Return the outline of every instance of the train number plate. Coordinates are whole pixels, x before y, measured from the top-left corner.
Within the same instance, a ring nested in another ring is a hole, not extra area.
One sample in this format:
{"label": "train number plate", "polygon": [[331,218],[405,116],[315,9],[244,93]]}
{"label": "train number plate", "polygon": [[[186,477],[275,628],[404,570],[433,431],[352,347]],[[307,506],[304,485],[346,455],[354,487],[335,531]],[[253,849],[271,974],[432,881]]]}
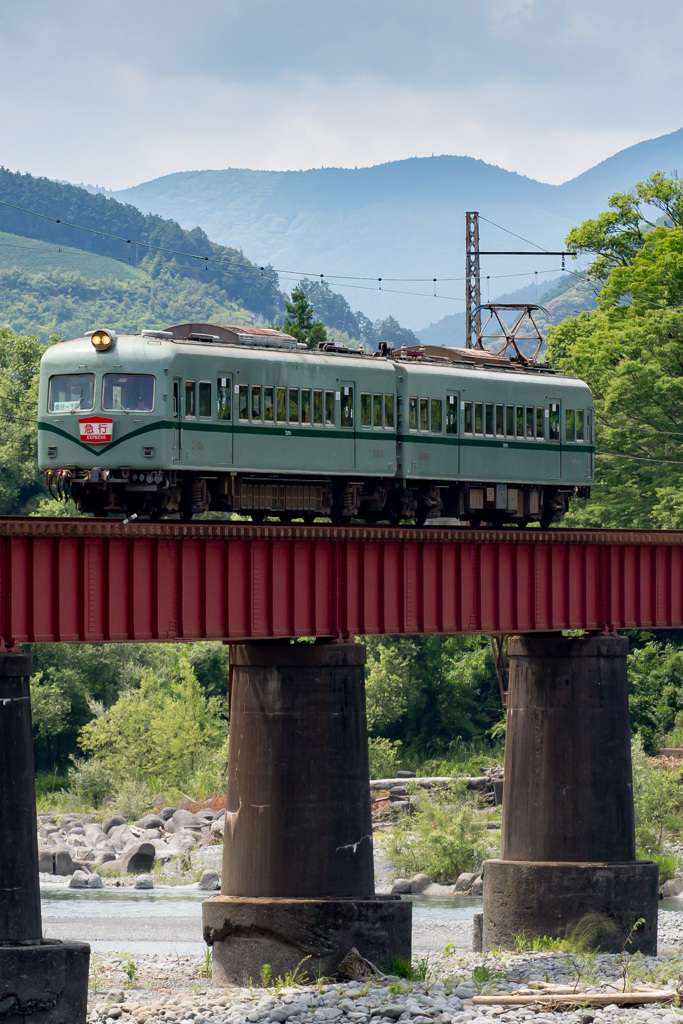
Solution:
{"label": "train number plate", "polygon": [[92,416],[84,419],[79,419],[80,440],[89,443],[105,443],[112,441],[113,420],[108,418],[97,416]]}

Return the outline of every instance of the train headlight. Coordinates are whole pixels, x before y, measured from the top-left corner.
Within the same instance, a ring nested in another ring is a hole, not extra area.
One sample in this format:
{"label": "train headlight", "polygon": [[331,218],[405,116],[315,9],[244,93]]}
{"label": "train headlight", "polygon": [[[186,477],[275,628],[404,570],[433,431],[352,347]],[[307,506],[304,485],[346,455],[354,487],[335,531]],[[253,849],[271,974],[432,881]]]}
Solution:
{"label": "train headlight", "polygon": [[104,351],[110,348],[114,343],[117,337],[116,332],[104,330],[96,330],[85,336],[89,336],[94,348],[98,351]]}

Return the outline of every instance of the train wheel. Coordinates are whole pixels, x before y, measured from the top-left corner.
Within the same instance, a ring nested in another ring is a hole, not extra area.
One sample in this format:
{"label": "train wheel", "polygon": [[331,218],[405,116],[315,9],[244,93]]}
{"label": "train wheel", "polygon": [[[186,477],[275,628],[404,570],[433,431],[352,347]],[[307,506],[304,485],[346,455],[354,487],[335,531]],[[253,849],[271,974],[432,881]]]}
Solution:
{"label": "train wheel", "polygon": [[427,519],[429,513],[430,507],[427,501],[422,498],[418,498],[417,507],[414,517],[415,525],[417,527],[423,527]]}

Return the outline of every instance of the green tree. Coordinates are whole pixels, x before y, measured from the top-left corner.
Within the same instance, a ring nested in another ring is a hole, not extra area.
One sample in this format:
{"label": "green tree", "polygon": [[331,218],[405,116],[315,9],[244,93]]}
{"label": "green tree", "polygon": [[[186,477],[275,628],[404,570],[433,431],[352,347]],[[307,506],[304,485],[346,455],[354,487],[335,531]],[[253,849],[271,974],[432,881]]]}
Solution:
{"label": "green tree", "polygon": [[7,328],[0,328],[0,514],[25,514],[47,493],[37,466],[37,407],[39,363],[44,347],[36,336],[22,336]]}
{"label": "green tree", "polygon": [[290,300],[286,302],[286,317],[283,329],[299,341],[305,343],[310,349],[317,349],[318,342],[326,340],[326,334],[324,326],[321,322],[314,319],[314,311],[312,306],[308,301],[303,287],[299,285],[293,289]]}

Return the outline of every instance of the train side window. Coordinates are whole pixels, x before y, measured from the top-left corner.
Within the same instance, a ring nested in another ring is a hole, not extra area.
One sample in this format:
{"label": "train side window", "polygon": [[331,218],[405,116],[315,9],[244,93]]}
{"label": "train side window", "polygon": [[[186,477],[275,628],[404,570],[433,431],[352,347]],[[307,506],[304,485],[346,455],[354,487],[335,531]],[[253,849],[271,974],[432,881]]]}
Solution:
{"label": "train side window", "polygon": [[307,424],[311,424],[311,393],[310,389],[302,389],[301,394],[301,422]]}
{"label": "train side window", "polygon": [[288,420],[290,424],[297,424],[299,421],[299,388],[289,388],[288,415]]}
{"label": "train side window", "polygon": [[447,395],[446,406],[446,434],[458,435],[458,408],[457,397],[454,395]]}
{"label": "train side window", "polygon": [[231,421],[231,385],[230,378],[225,377],[217,378],[217,419],[220,421]]}
{"label": "train side window", "polygon": [[515,437],[515,415],[514,406],[506,405],[506,416],[505,433],[507,437]]}
{"label": "train side window", "polygon": [[464,410],[464,434],[473,434],[473,402],[463,402]]}
{"label": "train side window", "polygon": [[560,439],[560,412],[559,403],[555,403],[551,402],[549,410],[549,440],[553,440],[556,441]]}
{"label": "train side window", "polygon": [[395,417],[394,415],[395,403],[393,394],[386,394],[384,397],[384,420],[385,428],[393,429],[395,425]]}
{"label": "train side window", "polygon": [[323,394],[322,390],[315,390],[313,393],[313,421],[315,425],[323,425]]}
{"label": "train side window", "polygon": [[420,398],[420,422],[419,427],[420,431],[429,432],[429,400],[425,398]]}
{"label": "train side window", "polygon": [[335,391],[325,391],[325,425],[335,427]]}
{"label": "train side window", "polygon": [[382,411],[382,395],[376,394],[373,397],[373,427],[380,428],[383,426]]}
{"label": "train side window", "polygon": [[575,442],[575,411],[572,409],[565,409],[565,438],[567,442]]}
{"label": "train side window", "polygon": [[409,397],[409,422],[408,426],[410,431],[417,431],[418,427],[418,401],[417,397]]}
{"label": "train side window", "polygon": [[249,417],[249,389],[248,385],[239,385],[238,394],[238,417],[240,421],[248,421]]}
{"label": "train side window", "polygon": [[484,430],[483,413],[483,403],[477,401],[474,405],[474,431],[475,435],[483,435]]}
{"label": "train side window", "polygon": [[260,386],[251,386],[251,421],[261,421],[261,402],[262,394]]}
{"label": "train side window", "polygon": [[287,416],[286,387],[278,387],[276,390],[276,416],[277,422],[286,423]]}
{"label": "train side window", "polygon": [[430,424],[432,433],[441,433],[442,429],[442,401],[439,399],[431,399],[431,415]]}
{"label": "train side window", "polygon": [[526,407],[526,434],[527,438],[532,439],[534,438],[534,407]]}
{"label": "train side window", "polygon": [[361,407],[360,411],[361,421],[361,427],[371,427],[371,403],[372,399],[370,393],[361,393],[360,400]]}
{"label": "train side window", "polygon": [[494,407],[492,403],[486,403],[485,410],[485,434],[488,436],[493,436],[494,432]]}
{"label": "train side window", "polygon": [[525,436],[524,429],[524,407],[516,407],[516,435],[518,438],[522,438]]}
{"label": "train side window", "polygon": [[592,410],[587,410],[586,415],[586,440],[589,444],[593,442],[593,433],[592,414]]}
{"label": "train side window", "polygon": [[354,402],[353,387],[349,385],[344,385],[341,390],[341,424],[342,428],[352,429],[354,427],[353,404]]}
{"label": "train side window", "polygon": [[266,386],[263,390],[263,418],[265,422],[273,422],[274,416],[274,388],[271,386]]}
{"label": "train side window", "polygon": [[208,382],[199,382],[199,416],[205,418],[210,418],[212,414],[211,389],[211,384]]}
{"label": "train side window", "polygon": [[543,407],[536,407],[536,440],[544,440],[545,434],[545,411]]}
{"label": "train side window", "polygon": [[495,412],[495,430],[496,436],[500,437],[504,436],[504,405],[496,405]]}
{"label": "train side window", "polygon": [[187,381],[185,384],[185,416],[193,418],[196,416],[196,387],[194,381]]}
{"label": "train side window", "polygon": [[576,410],[576,442],[584,442],[584,410]]}

